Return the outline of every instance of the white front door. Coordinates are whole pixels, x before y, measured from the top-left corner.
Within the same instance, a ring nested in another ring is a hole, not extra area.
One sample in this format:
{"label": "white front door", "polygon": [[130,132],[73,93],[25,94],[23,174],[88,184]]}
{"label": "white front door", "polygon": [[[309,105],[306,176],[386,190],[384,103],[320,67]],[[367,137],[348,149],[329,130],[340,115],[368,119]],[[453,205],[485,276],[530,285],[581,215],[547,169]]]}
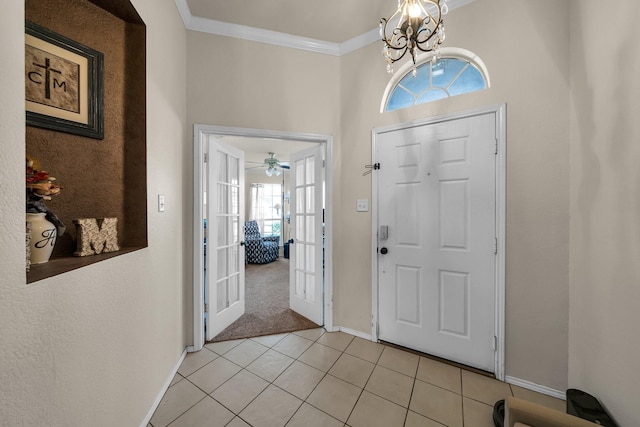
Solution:
{"label": "white front door", "polygon": [[380,133],[375,142],[375,157],[380,166],[377,179],[378,239],[378,339],[383,340],[491,372],[495,371],[496,267],[496,113],[481,115]]}
{"label": "white front door", "polygon": [[324,241],[322,212],[323,208],[322,147],[320,145],[291,154],[290,170],[291,174],[291,226],[292,244],[290,248],[290,308],[319,325],[323,325],[323,251]]}
{"label": "white front door", "polygon": [[244,152],[221,143],[210,137],[208,146],[207,177],[207,191],[208,195],[207,212],[207,238],[205,287],[208,300],[206,339],[210,340],[245,313],[245,301],[244,294],[245,288],[244,247],[241,243],[244,237]]}

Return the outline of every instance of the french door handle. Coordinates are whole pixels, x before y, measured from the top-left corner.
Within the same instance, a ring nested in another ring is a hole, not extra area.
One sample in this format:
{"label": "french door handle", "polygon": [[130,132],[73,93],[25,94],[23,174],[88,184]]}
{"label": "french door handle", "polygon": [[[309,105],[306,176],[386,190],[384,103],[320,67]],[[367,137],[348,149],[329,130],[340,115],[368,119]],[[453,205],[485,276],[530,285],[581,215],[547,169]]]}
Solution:
{"label": "french door handle", "polygon": [[245,241],[240,241],[240,246],[244,246],[245,245]]}

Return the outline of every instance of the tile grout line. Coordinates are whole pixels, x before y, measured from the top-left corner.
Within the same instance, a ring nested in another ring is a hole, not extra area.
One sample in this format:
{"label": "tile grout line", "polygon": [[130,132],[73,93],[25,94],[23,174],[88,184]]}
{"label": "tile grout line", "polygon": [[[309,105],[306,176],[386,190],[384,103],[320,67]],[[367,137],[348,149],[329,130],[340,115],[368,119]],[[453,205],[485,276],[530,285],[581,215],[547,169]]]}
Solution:
{"label": "tile grout line", "polygon": [[[285,372],[288,367],[279,375],[274,380],[272,384],[277,388],[289,394],[294,397],[299,399],[303,402],[301,404],[298,408],[285,424],[285,426],[289,423],[302,407],[305,403],[313,408],[334,419],[342,423],[342,421],[329,414],[323,410],[315,406],[309,402],[307,400],[316,389],[321,382],[325,379],[327,375],[330,375],[329,372],[337,362],[344,353],[344,350],[339,350],[327,345],[318,342],[321,337],[326,333],[326,329],[313,343],[316,343],[340,352],[340,354],[329,368],[318,382],[304,399],[302,399],[277,386],[274,382]],[[304,362],[298,359],[312,346],[309,346],[298,358],[294,359],[294,363],[296,361],[306,366],[308,366],[314,369],[319,369]],[[346,422],[342,424],[346,425]],[[301,337],[304,338],[306,337]],[[273,350],[276,351],[278,350]],[[287,356],[289,355],[284,355]]]}
{"label": "tile grout line", "polygon": [[[320,380],[313,388],[309,394],[307,395],[303,401],[303,404],[306,403],[312,407],[318,410],[334,419],[338,420],[339,422],[343,422],[342,421],[334,417],[323,410],[319,408],[318,408],[309,402],[307,402],[307,400],[313,393],[317,388],[319,385],[329,374],[330,369],[334,366],[338,359],[344,354],[344,349],[331,366],[324,374]],[[301,361],[298,358],[294,360],[307,366],[309,366],[315,369],[318,369]],[[317,342],[324,334],[323,332],[323,334],[313,343],[317,343]],[[329,346],[325,347],[331,348],[338,351],[341,351]],[[325,345],[321,343],[317,344],[323,345]],[[302,353],[301,355],[298,357],[302,357]],[[342,424],[346,424],[346,420],[345,422]],[[325,333],[327,333],[326,330]],[[298,410],[300,409],[299,407]],[[348,416],[347,419],[348,421]]]}
{"label": "tile grout line", "polygon": [[205,396],[199,400],[191,406],[181,413],[175,418],[170,421],[166,426],[168,427],[173,423],[179,418],[194,407],[202,401],[208,397],[205,392]]}
{"label": "tile grout line", "polygon": [[419,368],[421,359],[419,357],[418,359],[418,363],[415,370],[414,375],[411,392],[409,397],[409,401],[407,407],[407,411],[405,414],[404,423],[403,421],[403,426],[405,426],[407,421],[412,399],[413,397],[413,392],[414,392],[417,379],[417,375]]}
{"label": "tile grout line", "polygon": [[[369,382],[377,366],[381,356],[384,351],[384,348],[383,350],[378,357],[375,363],[373,368],[370,373],[360,392],[359,396],[346,419],[345,424],[346,425],[362,396],[366,388],[366,386]],[[356,358],[357,358],[361,360],[364,360],[350,354],[349,355]]]}

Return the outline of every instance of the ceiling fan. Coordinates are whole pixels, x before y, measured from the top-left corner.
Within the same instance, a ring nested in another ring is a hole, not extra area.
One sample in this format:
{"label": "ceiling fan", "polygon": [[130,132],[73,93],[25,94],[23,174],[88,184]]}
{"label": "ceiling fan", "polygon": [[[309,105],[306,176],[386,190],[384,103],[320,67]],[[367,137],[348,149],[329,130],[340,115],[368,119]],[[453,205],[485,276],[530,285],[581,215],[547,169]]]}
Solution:
{"label": "ceiling fan", "polygon": [[[265,167],[267,168],[265,172],[267,176],[278,176],[282,173],[281,169],[290,169],[288,162],[281,162],[275,157],[275,153],[269,151],[269,157],[265,158],[263,162],[257,166],[249,167],[244,170],[247,170]],[[255,162],[247,161],[247,163],[259,163]]]}

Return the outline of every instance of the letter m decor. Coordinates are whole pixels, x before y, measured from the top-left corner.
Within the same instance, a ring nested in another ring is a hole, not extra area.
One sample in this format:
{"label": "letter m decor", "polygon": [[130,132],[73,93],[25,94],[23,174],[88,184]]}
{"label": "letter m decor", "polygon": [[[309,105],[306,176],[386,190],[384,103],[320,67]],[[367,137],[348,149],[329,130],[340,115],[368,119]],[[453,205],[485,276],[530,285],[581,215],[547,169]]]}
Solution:
{"label": "letter m decor", "polygon": [[117,241],[117,218],[103,218],[100,226],[96,218],[82,218],[72,221],[76,225],[77,243],[77,250],[73,256],[84,256],[110,252],[118,251],[119,247]]}

